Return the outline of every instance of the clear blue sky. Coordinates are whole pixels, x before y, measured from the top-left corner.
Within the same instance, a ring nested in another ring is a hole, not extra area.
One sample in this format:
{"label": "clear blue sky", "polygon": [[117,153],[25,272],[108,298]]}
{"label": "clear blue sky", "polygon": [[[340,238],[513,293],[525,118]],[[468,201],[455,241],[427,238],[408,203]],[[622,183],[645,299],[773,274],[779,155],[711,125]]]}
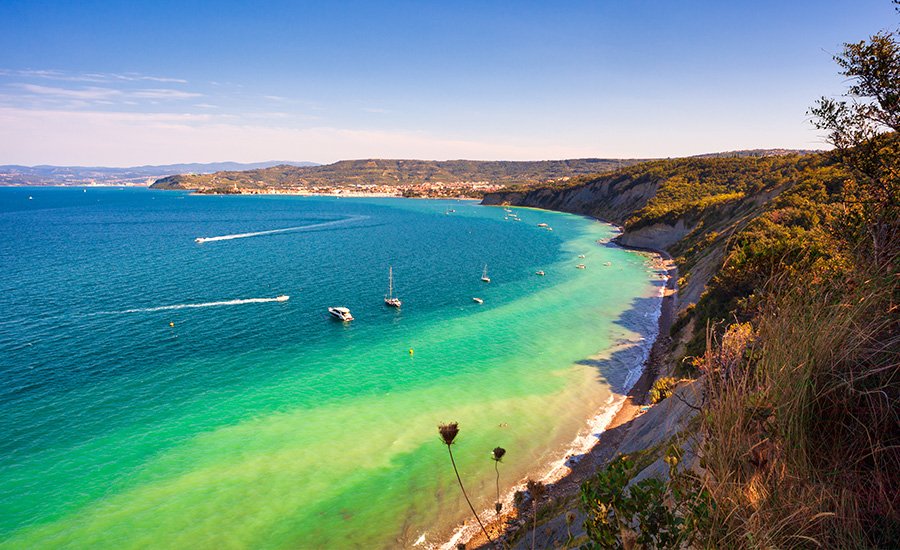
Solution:
{"label": "clear blue sky", "polygon": [[128,165],[202,161],[310,160],[320,162],[363,157],[510,159],[673,156],[758,147],[821,148],[825,145],[804,114],[818,96],[840,94],[844,85],[831,58],[845,41],[860,40],[881,29],[895,29],[900,20],[889,0],[697,1],[598,0],[590,2],[205,2],[57,2],[2,0],[0,7],[0,164]]}

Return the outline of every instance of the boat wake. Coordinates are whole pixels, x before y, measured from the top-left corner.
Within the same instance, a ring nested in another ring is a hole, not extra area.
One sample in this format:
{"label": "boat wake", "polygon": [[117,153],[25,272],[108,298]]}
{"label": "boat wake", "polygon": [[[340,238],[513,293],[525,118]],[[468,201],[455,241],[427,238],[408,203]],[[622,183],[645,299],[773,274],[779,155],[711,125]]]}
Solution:
{"label": "boat wake", "polygon": [[351,216],[351,217],[315,224],[278,229],[227,235],[208,237],[199,237],[195,239],[195,243],[203,243],[254,237],[281,233],[305,231],[345,224],[349,222],[365,219],[367,216]]}
{"label": "boat wake", "polygon": [[189,304],[180,304],[163,306],[146,308],[140,308],[109,312],[100,312],[99,315],[139,313],[152,312],[183,309],[227,306],[258,303],[283,302],[288,300],[290,296],[282,295],[274,298],[255,298],[201,303]]}

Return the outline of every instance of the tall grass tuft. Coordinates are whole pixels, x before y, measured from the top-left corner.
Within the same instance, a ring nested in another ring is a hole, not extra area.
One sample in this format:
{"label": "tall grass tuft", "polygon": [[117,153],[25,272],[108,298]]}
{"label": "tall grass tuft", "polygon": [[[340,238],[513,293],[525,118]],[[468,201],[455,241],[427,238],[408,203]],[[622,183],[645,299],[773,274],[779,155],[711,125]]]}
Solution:
{"label": "tall grass tuft", "polygon": [[900,541],[900,389],[900,322],[898,318],[898,280],[894,274],[855,274],[837,284],[799,285],[792,281],[775,284],[753,327],[748,323],[730,325],[718,343],[709,334],[706,354],[700,363],[705,375],[707,404],[703,420],[705,442],[701,453],[707,487],[716,503],[714,523],[720,529],[710,535],[715,546],[791,548],[801,546],[832,548],[891,545]]}

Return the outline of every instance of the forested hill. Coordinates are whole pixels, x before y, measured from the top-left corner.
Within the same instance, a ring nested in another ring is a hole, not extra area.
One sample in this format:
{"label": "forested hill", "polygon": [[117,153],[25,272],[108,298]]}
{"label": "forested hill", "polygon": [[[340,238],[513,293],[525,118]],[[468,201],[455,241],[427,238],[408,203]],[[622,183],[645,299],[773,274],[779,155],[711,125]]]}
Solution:
{"label": "forested hill", "polygon": [[605,172],[641,162],[641,159],[581,159],[542,161],[480,161],[462,160],[440,161],[389,159],[343,160],[329,165],[305,167],[284,166],[244,171],[228,171],[202,175],[177,175],[158,180],[151,186],[157,189],[236,190],[257,190],[264,189],[279,190],[303,187],[309,187],[396,186],[429,183],[458,183],[467,182],[500,185],[547,182],[585,174]]}

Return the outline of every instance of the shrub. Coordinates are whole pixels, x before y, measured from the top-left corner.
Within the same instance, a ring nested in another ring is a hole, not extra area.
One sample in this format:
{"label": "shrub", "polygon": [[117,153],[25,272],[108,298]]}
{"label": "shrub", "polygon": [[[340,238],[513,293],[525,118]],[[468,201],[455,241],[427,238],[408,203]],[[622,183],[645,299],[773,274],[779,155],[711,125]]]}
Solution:
{"label": "shrub", "polygon": [[651,403],[655,404],[672,395],[674,389],[677,384],[677,380],[673,377],[661,377],[656,380],[652,386],[649,393]]}

